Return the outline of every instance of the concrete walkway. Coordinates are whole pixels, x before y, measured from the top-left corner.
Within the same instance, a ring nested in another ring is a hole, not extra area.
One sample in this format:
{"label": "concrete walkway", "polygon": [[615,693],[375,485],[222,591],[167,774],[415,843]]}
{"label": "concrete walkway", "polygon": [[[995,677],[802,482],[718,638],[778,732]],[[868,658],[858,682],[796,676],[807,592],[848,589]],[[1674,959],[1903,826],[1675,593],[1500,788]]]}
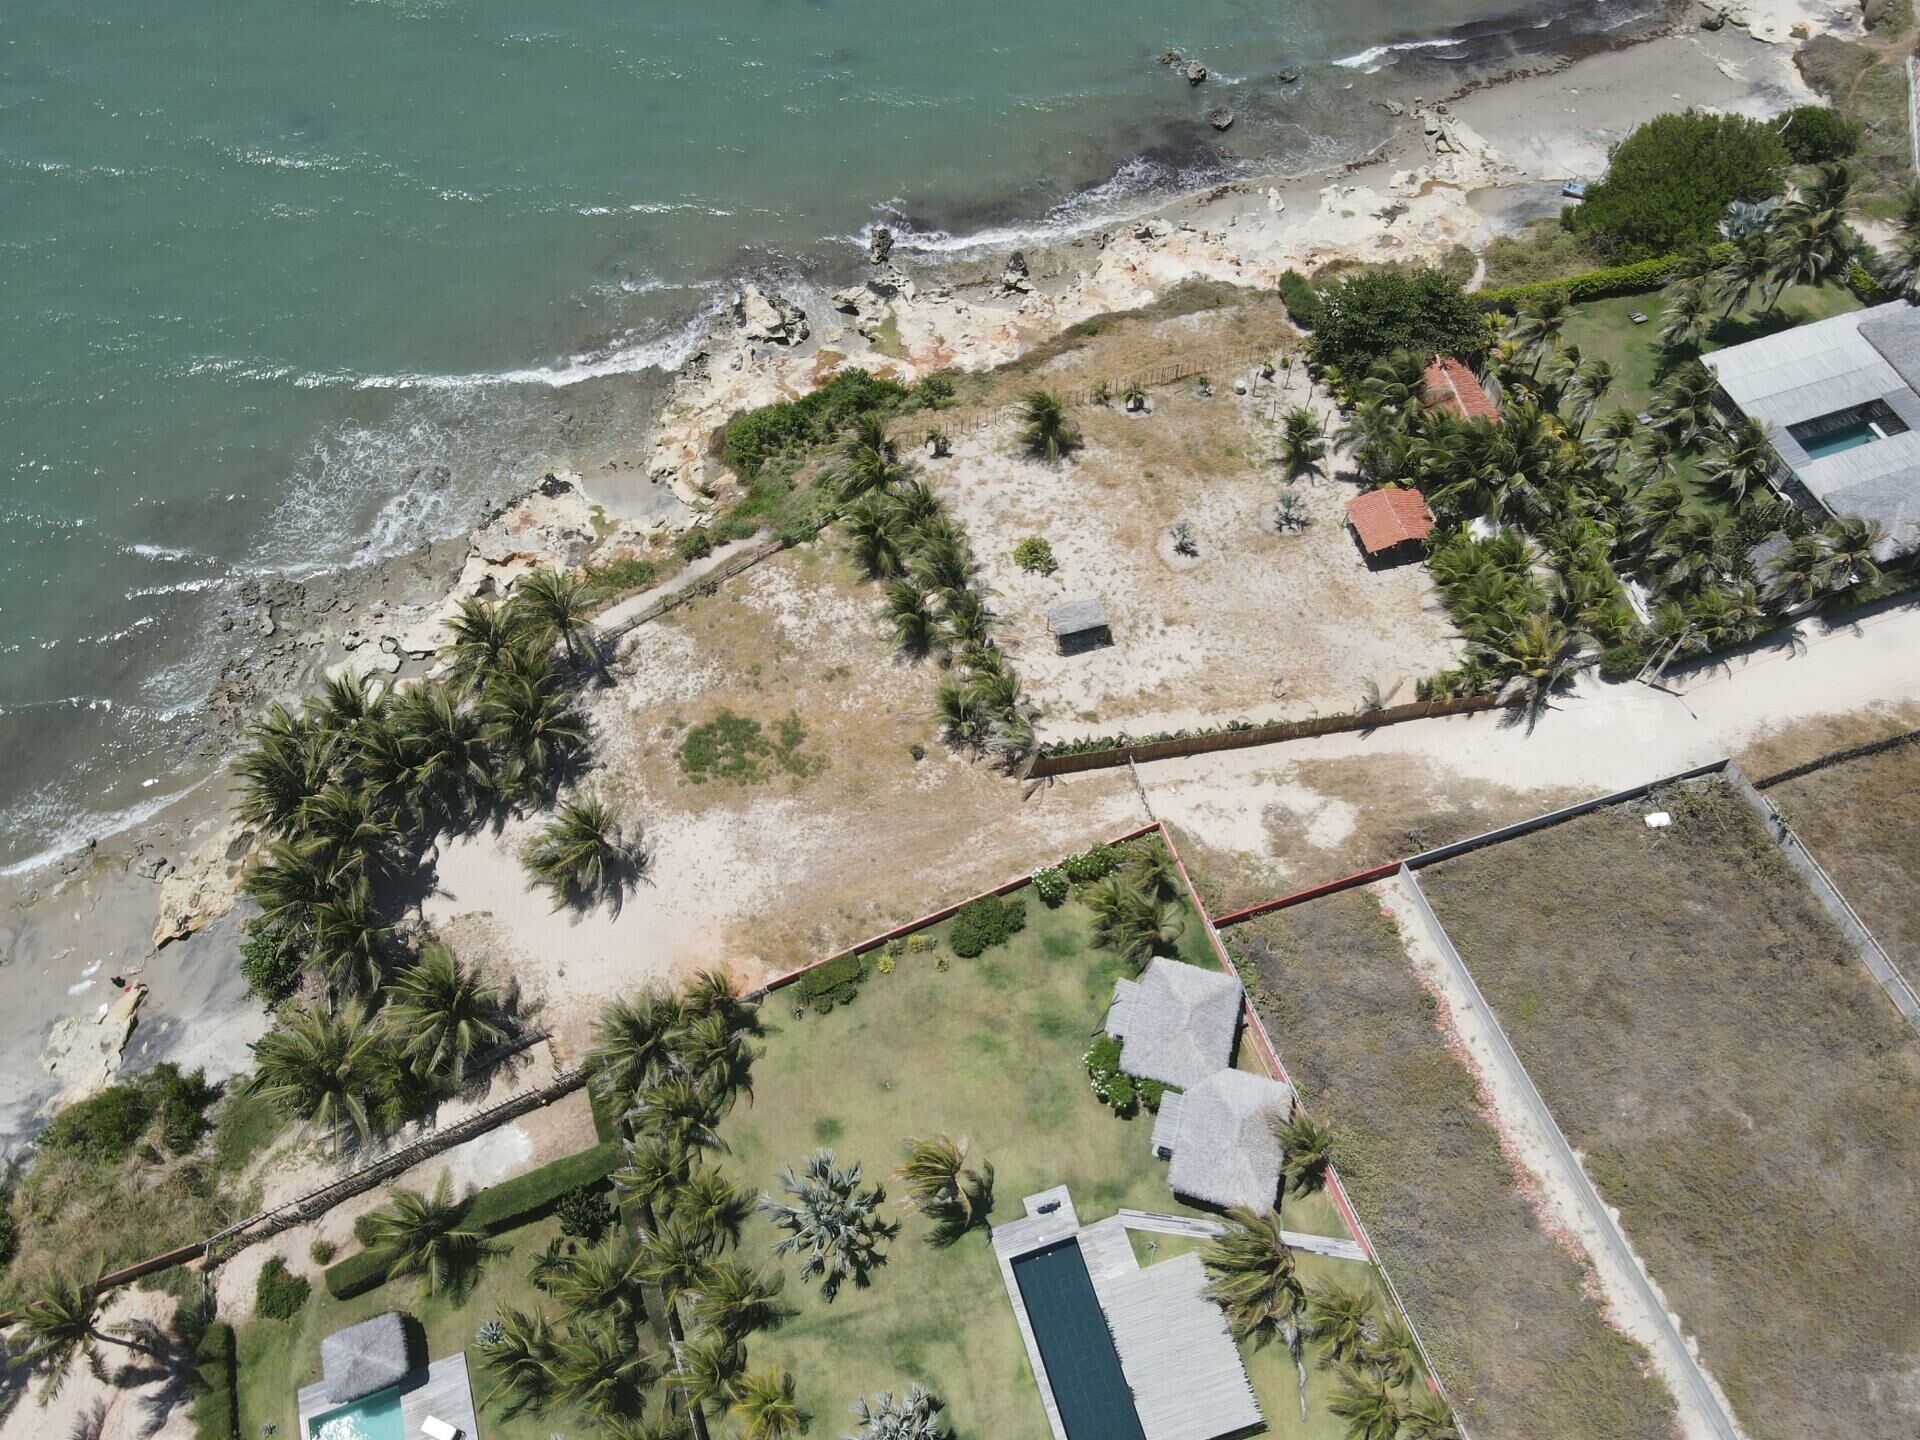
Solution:
{"label": "concrete walkway", "polygon": [[[1226,1227],[1219,1222],[1199,1218],[1170,1216],[1122,1208],[1116,1218],[1128,1229],[1194,1238],[1212,1238],[1222,1233]],[[1330,1237],[1302,1232],[1282,1231],[1283,1240],[1291,1248],[1333,1258],[1366,1262],[1368,1258],[1363,1249],[1352,1239]]]}

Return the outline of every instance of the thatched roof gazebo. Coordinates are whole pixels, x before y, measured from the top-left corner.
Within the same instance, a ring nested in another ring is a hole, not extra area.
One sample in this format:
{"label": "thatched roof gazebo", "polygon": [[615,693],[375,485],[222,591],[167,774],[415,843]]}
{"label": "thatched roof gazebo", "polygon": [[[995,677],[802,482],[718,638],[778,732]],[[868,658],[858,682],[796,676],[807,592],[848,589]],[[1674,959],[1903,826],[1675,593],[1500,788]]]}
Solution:
{"label": "thatched roof gazebo", "polygon": [[1154,958],[1137,981],[1118,979],[1105,1025],[1109,1034],[1123,1041],[1119,1067],[1129,1075],[1191,1090],[1211,1075],[1230,1066],[1241,1016],[1242,986],[1233,976],[1174,960]]}
{"label": "thatched roof gazebo", "polygon": [[1272,1208],[1277,1195],[1285,1152],[1273,1127],[1290,1116],[1294,1097],[1288,1085],[1260,1075],[1231,1069],[1220,1071],[1184,1093],[1167,1093],[1152,1133],[1155,1153],[1171,1160],[1168,1181],[1175,1194],[1219,1208],[1244,1207],[1261,1213]]}
{"label": "thatched roof gazebo", "polygon": [[323,1382],[328,1402],[342,1406],[398,1384],[414,1368],[410,1354],[410,1345],[403,1317],[397,1312],[388,1312],[323,1338],[320,1348]]}

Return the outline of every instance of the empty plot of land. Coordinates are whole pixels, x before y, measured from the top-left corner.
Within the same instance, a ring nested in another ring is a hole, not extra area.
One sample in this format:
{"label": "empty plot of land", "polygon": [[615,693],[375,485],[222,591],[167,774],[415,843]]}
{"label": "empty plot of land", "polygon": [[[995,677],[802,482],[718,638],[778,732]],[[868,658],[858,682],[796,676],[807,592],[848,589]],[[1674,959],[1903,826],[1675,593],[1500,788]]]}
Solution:
{"label": "empty plot of land", "polygon": [[[1593,815],[1424,870],[1420,882],[1569,1140],[1583,1152],[1588,1169],[1750,1434],[1767,1439],[1843,1433],[1891,1440],[1920,1430],[1920,1199],[1911,1182],[1920,1158],[1920,1047],[1740,799],[1713,781]],[[1641,814],[1656,807],[1673,812],[1671,828],[1649,831]]]}
{"label": "empty plot of land", "polygon": [[1771,788],[1767,794],[1912,983],[1920,979],[1920,907],[1914,903],[1915,879],[1920,876],[1920,814],[1908,800],[1920,792],[1920,744],[1909,743],[1871,756],[1845,761]]}
{"label": "empty plot of land", "polygon": [[[1293,482],[1311,520],[1304,532],[1277,529],[1273,511],[1283,484],[1271,414],[1308,401],[1304,377],[1276,397],[1271,385],[1238,397],[1222,372],[1205,398],[1190,380],[1155,389],[1151,415],[1129,416],[1118,403],[1075,410],[1087,443],[1074,457],[1054,466],[1022,456],[1012,422],[988,427],[957,443],[952,459],[927,466],[927,477],[950,500],[971,536],[1030,696],[1043,707],[1042,732],[1048,736],[1179,727],[1232,719],[1307,715],[1356,709],[1369,682],[1409,700],[1417,678],[1450,663],[1453,631],[1420,565],[1370,570],[1344,525],[1344,503],[1359,491],[1350,483],[1317,475]],[[1110,618],[1113,646],[1061,657],[1046,624],[1049,607],[1076,598],[1099,598]],[[1011,558],[1016,544],[1031,534],[1048,539],[1059,567],[1049,576],[1024,571]],[[1169,326],[1205,322],[1231,334],[1231,315],[1161,322]],[[1172,530],[1185,525],[1193,553],[1183,553]]]}
{"label": "empty plot of land", "polygon": [[1648,1372],[1645,1352],[1609,1325],[1584,1288],[1585,1271],[1539,1223],[1492,1128],[1482,1117],[1475,1083],[1440,1028],[1436,1006],[1405,958],[1400,936],[1372,891],[1351,891],[1263,917],[1227,932],[1246,982],[1306,1103],[1336,1133],[1336,1155],[1352,1197],[1472,1433],[1483,1440],[1666,1438],[1671,1432],[1672,1399]]}

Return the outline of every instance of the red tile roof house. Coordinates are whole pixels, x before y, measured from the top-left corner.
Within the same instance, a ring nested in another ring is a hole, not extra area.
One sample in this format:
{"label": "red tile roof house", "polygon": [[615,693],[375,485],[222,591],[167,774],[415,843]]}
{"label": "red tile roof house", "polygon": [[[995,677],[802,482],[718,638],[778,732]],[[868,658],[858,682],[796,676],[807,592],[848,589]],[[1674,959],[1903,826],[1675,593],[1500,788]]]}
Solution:
{"label": "red tile roof house", "polygon": [[1434,520],[1419,492],[1412,489],[1382,488],[1365,493],[1348,502],[1346,507],[1349,524],[1370,561],[1393,563],[1415,558],[1420,554],[1420,545],[1434,529]]}
{"label": "red tile roof house", "polygon": [[1425,403],[1430,407],[1446,409],[1462,420],[1482,418],[1498,423],[1500,417],[1498,407],[1486,393],[1480,381],[1464,363],[1454,358],[1435,355],[1425,368]]}

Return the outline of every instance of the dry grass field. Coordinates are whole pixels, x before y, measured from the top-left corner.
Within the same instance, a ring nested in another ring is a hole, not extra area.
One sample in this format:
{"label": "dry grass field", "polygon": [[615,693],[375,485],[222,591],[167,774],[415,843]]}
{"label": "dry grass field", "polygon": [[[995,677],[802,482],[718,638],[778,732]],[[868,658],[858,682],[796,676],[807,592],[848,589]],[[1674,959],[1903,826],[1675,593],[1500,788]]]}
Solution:
{"label": "dry grass field", "polygon": [[1840,763],[1770,788],[1768,796],[1910,980],[1920,977],[1920,907],[1914,903],[1915,879],[1920,876],[1920,815],[1907,800],[1920,793],[1920,744],[1907,744],[1880,754]]}
{"label": "dry grass field", "polygon": [[[1711,782],[1597,814],[1424,870],[1421,883],[1570,1141],[1583,1152],[1588,1169],[1755,1440],[1839,1434],[1882,1440],[1920,1433],[1920,1263],[1911,1240],[1920,1227],[1920,1046],[1737,797]],[[1648,831],[1640,816],[1653,807],[1674,812],[1672,828]]]}
{"label": "dry grass field", "polygon": [[1480,1440],[1665,1440],[1671,1433],[1671,1401],[1636,1344],[1611,1327],[1583,1288],[1584,1270],[1541,1225],[1517,1185],[1497,1134],[1481,1115],[1475,1083],[1437,1024],[1435,1003],[1411,970],[1395,927],[1371,891],[1351,891],[1261,918],[1226,932],[1253,997],[1296,1084],[1318,1118],[1335,1130],[1339,1163],[1356,1205],[1471,1431]]}

